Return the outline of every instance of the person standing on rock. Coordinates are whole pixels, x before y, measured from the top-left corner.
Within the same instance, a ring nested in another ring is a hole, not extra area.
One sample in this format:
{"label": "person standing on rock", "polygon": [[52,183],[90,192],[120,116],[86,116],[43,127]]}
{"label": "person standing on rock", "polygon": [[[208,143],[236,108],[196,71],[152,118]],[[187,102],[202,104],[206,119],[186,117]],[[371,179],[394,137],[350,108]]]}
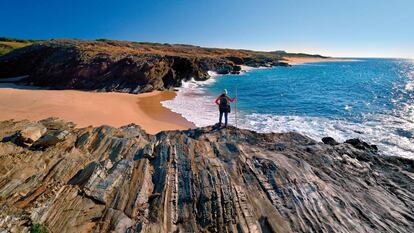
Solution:
{"label": "person standing on rock", "polygon": [[231,111],[230,102],[232,102],[236,101],[236,96],[233,97],[235,98],[230,98],[227,93],[227,91],[228,90],[224,89],[222,94],[217,97],[215,101],[215,104],[218,105],[219,109],[219,126],[221,126],[223,114],[224,114],[225,122],[224,128],[225,127],[227,127],[228,119],[228,113],[232,112]]}

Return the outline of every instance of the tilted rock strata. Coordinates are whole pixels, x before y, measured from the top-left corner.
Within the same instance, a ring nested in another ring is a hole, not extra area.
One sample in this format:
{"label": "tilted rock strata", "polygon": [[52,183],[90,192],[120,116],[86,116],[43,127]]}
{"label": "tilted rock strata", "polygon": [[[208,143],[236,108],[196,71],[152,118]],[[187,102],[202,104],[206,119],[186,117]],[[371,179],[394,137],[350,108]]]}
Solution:
{"label": "tilted rock strata", "polygon": [[287,66],[288,64],[282,61],[280,56],[268,53],[255,54],[258,52],[221,49],[212,49],[182,45],[155,45],[130,42],[112,42],[69,40],[52,40],[38,42],[26,47],[18,49],[0,57],[0,79],[13,77],[28,76],[20,83],[59,89],[72,89],[125,92],[130,93],[141,93],[156,90],[163,90],[181,86],[182,81],[187,81],[193,78],[197,80],[205,80],[209,78],[208,71],[215,71],[220,74],[239,73],[241,69],[239,65],[244,64],[252,66],[273,66],[278,65]]}
{"label": "tilted rock strata", "polygon": [[414,232],[414,162],[407,159],[375,155],[371,150],[358,149],[348,143],[342,143],[334,146],[316,142],[297,133],[261,134],[231,127],[217,131],[210,127],[184,131],[161,132],[155,136],[148,135],[137,126],[129,125],[118,129],[106,126],[95,128],[76,129],[71,125],[55,119],[50,119],[39,122],[49,130],[44,135],[60,135],[56,132],[68,132],[40,149],[36,144],[19,146],[14,143],[14,135],[33,123],[8,121],[0,123],[0,183],[0,229],[27,230],[30,224],[41,223],[53,232],[281,232]]}

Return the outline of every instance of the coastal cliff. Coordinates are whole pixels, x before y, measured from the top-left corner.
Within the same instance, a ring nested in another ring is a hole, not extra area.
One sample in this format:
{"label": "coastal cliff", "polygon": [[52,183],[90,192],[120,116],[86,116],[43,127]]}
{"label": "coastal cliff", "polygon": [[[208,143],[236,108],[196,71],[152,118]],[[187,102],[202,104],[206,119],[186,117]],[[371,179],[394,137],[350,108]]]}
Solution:
{"label": "coastal cliff", "polygon": [[0,57],[0,79],[14,77],[25,77],[20,83],[31,85],[60,89],[70,89],[110,91],[133,93],[140,93],[168,89],[180,86],[182,82],[192,79],[199,80],[205,80],[209,78],[208,71],[214,71],[220,74],[239,73],[241,69],[240,65],[246,65],[255,67],[264,66],[289,66],[283,59],[285,54],[270,52],[260,52],[244,50],[204,48],[190,45],[178,45],[102,40],[95,41],[73,40],[50,40],[34,42],[26,47],[14,50]]}
{"label": "coastal cliff", "polygon": [[384,157],[376,154],[376,147],[356,139],[337,144],[332,138],[325,138],[323,144],[296,133],[279,133],[263,134],[231,127],[219,130],[209,127],[180,131],[162,132],[154,136],[147,134],[136,125],[114,128],[107,126],[77,129],[73,124],[54,119],[47,119],[39,122],[19,121],[0,121],[0,228],[17,232],[26,232],[33,226],[47,228],[51,232],[284,232],[414,232],[414,164],[412,160],[395,157]]}

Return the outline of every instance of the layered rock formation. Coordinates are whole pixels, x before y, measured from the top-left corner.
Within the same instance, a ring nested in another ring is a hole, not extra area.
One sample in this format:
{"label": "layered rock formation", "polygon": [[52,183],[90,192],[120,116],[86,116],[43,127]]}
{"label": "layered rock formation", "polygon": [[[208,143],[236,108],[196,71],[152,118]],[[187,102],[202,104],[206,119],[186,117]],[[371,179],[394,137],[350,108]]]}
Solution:
{"label": "layered rock formation", "polygon": [[110,91],[137,93],[168,89],[174,87],[180,86],[182,82],[193,78],[197,80],[204,80],[209,78],[208,71],[215,71],[221,74],[239,73],[241,69],[239,65],[260,66],[287,66],[288,64],[282,61],[282,57],[277,54],[242,50],[218,49],[203,48],[194,46],[112,41],[53,40],[36,42],[29,46],[15,50],[5,55],[0,57],[0,79],[14,77],[27,76],[21,83],[58,89],[72,89]]}
{"label": "layered rock formation", "polygon": [[231,127],[219,130],[209,127],[183,131],[162,132],[154,136],[147,134],[134,124],[117,129],[106,126],[94,128],[77,129],[71,124],[53,118],[38,123],[6,121],[0,122],[0,231],[6,229],[24,233],[34,224],[40,224],[51,232],[283,232],[414,232],[414,164],[412,160],[394,157],[385,157],[375,154],[376,148],[357,140],[352,140],[347,143],[320,143],[296,133],[262,134]]}

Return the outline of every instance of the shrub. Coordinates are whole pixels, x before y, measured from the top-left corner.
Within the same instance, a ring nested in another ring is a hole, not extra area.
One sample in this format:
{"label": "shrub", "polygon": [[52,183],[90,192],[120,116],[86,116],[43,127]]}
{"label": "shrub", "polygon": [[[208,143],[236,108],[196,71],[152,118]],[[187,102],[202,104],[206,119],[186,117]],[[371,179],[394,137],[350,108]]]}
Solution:
{"label": "shrub", "polygon": [[42,224],[37,223],[39,224],[34,224],[30,229],[30,233],[47,233],[48,231],[46,226]]}

